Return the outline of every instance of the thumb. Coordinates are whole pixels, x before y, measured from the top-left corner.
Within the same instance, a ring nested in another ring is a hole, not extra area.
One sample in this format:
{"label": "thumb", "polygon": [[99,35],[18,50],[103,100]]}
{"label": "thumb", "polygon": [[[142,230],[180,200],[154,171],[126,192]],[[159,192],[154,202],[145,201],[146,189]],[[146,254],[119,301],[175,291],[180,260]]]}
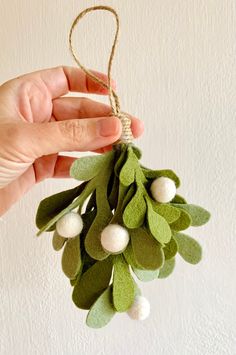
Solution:
{"label": "thumb", "polygon": [[63,151],[86,151],[95,150],[111,144],[118,140],[121,134],[122,127],[119,118],[111,116],[113,117],[102,117],[94,119],[78,119],[44,123],[23,123],[21,131],[24,137],[22,141],[24,146],[27,151],[25,153],[35,159],[41,156],[56,153]]}

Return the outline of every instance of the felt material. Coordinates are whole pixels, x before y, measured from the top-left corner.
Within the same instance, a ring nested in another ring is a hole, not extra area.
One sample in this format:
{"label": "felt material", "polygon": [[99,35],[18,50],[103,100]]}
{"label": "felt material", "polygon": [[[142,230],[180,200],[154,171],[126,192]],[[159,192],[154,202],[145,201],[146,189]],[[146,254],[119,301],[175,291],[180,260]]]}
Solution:
{"label": "felt material", "polygon": [[128,264],[132,266],[132,268],[136,268],[141,269],[141,265],[139,265],[135,259],[133,251],[131,241],[126,248],[123,253],[125,259]]}
{"label": "felt material", "polygon": [[[66,214],[70,212],[79,206],[83,207],[82,206],[82,205],[88,197],[93,191],[95,187],[95,183],[94,180],[90,180],[87,184],[84,185],[82,190],[79,196],[74,200],[65,208],[56,215],[51,219],[50,219],[46,225],[45,225],[38,231],[37,236],[39,236],[42,232],[50,230],[54,226],[56,222]],[[79,185],[82,186],[83,184]]]}
{"label": "felt material", "polygon": [[153,270],[146,270],[142,269],[132,268],[133,271],[139,280],[143,282],[148,282],[158,278],[158,277],[160,270],[161,269]]}
{"label": "felt material", "polygon": [[97,189],[97,195],[98,195],[97,199],[101,199],[100,205],[102,203],[92,224],[86,236],[85,241],[85,248],[88,254],[93,258],[97,260],[102,260],[106,258],[109,254],[104,250],[101,244],[101,234],[103,230],[110,222],[113,215],[110,209],[110,206],[106,198],[104,200],[103,195],[104,197],[103,189]]}
{"label": "felt material", "polygon": [[176,188],[175,183],[172,179],[165,177],[160,177],[158,178],[153,180],[151,185],[150,188],[151,194],[154,199],[155,200],[160,203],[167,203],[171,201],[174,197],[176,194]]}
{"label": "felt material", "polygon": [[109,285],[111,277],[113,264],[110,258],[106,259],[106,260],[97,262],[84,273],[76,284],[73,291],[72,298],[76,306],[82,309],[89,309],[97,299]]}
{"label": "felt material", "polygon": [[86,320],[86,324],[91,328],[101,328],[107,325],[113,317],[115,315],[116,311],[113,306],[112,303],[112,289],[110,285],[104,292],[103,292],[92,306],[87,316]]}
{"label": "felt material", "polygon": [[63,251],[62,258],[62,269],[66,276],[70,279],[74,279],[77,274],[79,271],[82,265],[81,259],[80,244],[80,238],[79,236],[68,240]]}
{"label": "felt material", "polygon": [[86,212],[88,212],[92,210],[94,208],[96,208],[96,191],[95,189],[89,197],[86,207]]}
{"label": "felt material", "polygon": [[173,259],[166,260],[163,266],[160,270],[158,278],[163,279],[161,278],[166,278],[173,272],[175,265],[175,258],[171,258]]}
{"label": "felt material", "polygon": [[115,224],[123,225],[123,219],[122,217],[124,209],[123,207],[124,203],[124,200],[126,197],[129,189],[130,188],[123,185],[119,182],[118,193],[118,200],[116,203],[116,205],[113,218],[112,217],[111,223],[117,223]]}
{"label": "felt material", "polygon": [[129,236],[128,230],[122,226],[118,224],[114,224],[113,222],[104,228],[101,234],[101,244],[104,250],[112,254],[122,253],[128,245],[130,237]]}
{"label": "felt material", "polygon": [[181,212],[176,208],[175,207],[168,204],[161,204],[153,202],[152,204],[153,208],[154,211],[160,215],[165,218],[165,219],[169,224],[172,223],[177,220],[180,216]]}
{"label": "felt material", "polygon": [[152,170],[142,166],[142,168],[143,172],[146,177],[146,178],[151,179],[155,179],[161,177],[166,177],[171,179],[174,181],[177,188],[180,186],[180,181],[177,175],[171,170],[166,169],[164,170]]}
{"label": "felt material", "polygon": [[144,222],[146,213],[146,203],[143,196],[142,192],[138,188],[134,196],[130,201],[126,207],[123,214],[123,221],[125,225],[129,228],[137,228],[142,226]]}
{"label": "felt material", "polygon": [[160,245],[146,230],[142,228],[130,230],[131,240],[134,257],[138,265],[145,269],[150,270],[155,270],[161,268],[164,262],[164,253]]}
{"label": "felt material", "polygon": [[139,295],[141,295],[141,291],[138,286],[135,282],[134,280],[134,290],[135,288],[134,295],[135,297]]}
{"label": "felt material", "polygon": [[78,282],[78,280],[76,276],[74,279],[70,279],[70,282],[71,286],[75,286],[76,282]]}
{"label": "felt material", "polygon": [[112,210],[116,207],[116,206],[118,199],[118,192],[119,180],[115,174],[113,174],[112,181],[112,185],[111,190],[108,194],[108,199],[111,211]]}
{"label": "felt material", "polygon": [[136,189],[134,184],[133,184],[129,186],[128,190],[125,195],[123,201],[122,205],[122,209],[125,210],[126,207],[131,200],[134,196],[135,195]]}
{"label": "felt material", "polygon": [[137,167],[138,160],[131,147],[129,146],[127,150],[127,159],[122,168],[120,172],[119,178],[121,183],[125,186],[129,186],[130,185],[134,182],[135,176],[135,170]]}
{"label": "felt material", "polygon": [[128,315],[131,319],[136,320],[144,320],[149,316],[150,312],[150,304],[148,300],[145,297],[141,296],[136,296],[134,301],[131,307],[127,312]]}
{"label": "felt material", "polygon": [[54,250],[57,251],[61,250],[62,249],[64,245],[67,240],[67,238],[62,237],[56,232],[58,231],[54,231],[53,237],[52,240],[52,245]]}
{"label": "felt material", "polygon": [[119,178],[120,172],[124,164],[127,159],[127,146],[125,145],[119,145],[119,147],[116,147],[116,162],[114,167],[114,171],[117,177]]}
{"label": "felt material", "polygon": [[210,214],[208,211],[201,207],[196,205],[190,204],[171,204],[174,206],[178,208],[182,209],[188,213],[191,217],[191,225],[194,226],[199,226],[203,225],[208,222],[210,218]]}
{"label": "felt material", "polygon": [[[39,205],[36,216],[36,225],[39,229],[43,228],[46,224],[63,210],[78,196],[80,195],[86,185],[86,183],[82,183],[82,184],[72,189],[66,190],[48,197],[42,200]],[[49,228],[48,231],[54,230],[55,228],[55,224]]]}
{"label": "felt material", "polygon": [[187,204],[187,201],[181,196],[177,194],[176,194],[172,201],[170,202],[172,203],[183,204]]}
{"label": "felt material", "polygon": [[151,201],[147,198],[146,197],[147,207],[147,217],[149,229],[151,233],[155,238],[158,241],[162,244],[168,243],[170,241],[171,237],[171,230],[168,224],[164,218],[158,214],[153,210]]}
{"label": "felt material", "polygon": [[179,218],[174,222],[170,224],[171,229],[175,231],[181,231],[186,229],[191,226],[192,221],[191,217],[185,210],[181,209],[180,210],[181,213]]}
{"label": "felt material", "polygon": [[128,310],[131,306],[134,300],[135,294],[135,289],[134,282],[129,270],[129,267],[124,258],[123,255],[116,255],[113,260],[114,265],[113,282],[113,302],[115,309],[119,312],[123,312]]}
{"label": "felt material", "polygon": [[80,215],[76,212],[71,211],[63,216],[57,221],[56,225],[56,229],[59,235],[60,235],[66,238],[73,238],[80,234],[83,228],[83,221]]}
{"label": "felt material", "polygon": [[114,155],[114,151],[110,151],[110,152],[104,154],[91,156],[82,157],[78,159],[71,165],[70,172],[70,176],[78,180],[82,181],[86,181],[90,180],[99,174],[99,173],[103,167],[106,160],[110,158],[111,155]]}
{"label": "felt material", "polygon": [[163,250],[164,252],[165,260],[167,260],[171,259],[175,256],[178,251],[178,246],[174,238],[172,237],[169,243],[166,244]]}
{"label": "felt material", "polygon": [[109,254],[103,250],[101,243],[101,233],[104,228],[109,224],[113,215],[112,214],[108,200],[107,193],[107,186],[111,175],[113,164],[113,159],[109,159],[106,164],[103,168],[99,175],[96,189],[96,198],[97,214],[86,236],[85,241],[85,248],[87,253],[93,258],[97,260],[101,260],[105,259]]}
{"label": "felt material", "polygon": [[185,261],[191,264],[196,264],[200,262],[202,257],[202,249],[199,243],[188,235],[181,233],[176,233],[175,232],[174,237],[178,245],[178,252],[182,257]]}
{"label": "felt material", "polygon": [[134,145],[132,145],[132,149],[136,156],[138,160],[140,160],[142,156],[142,152],[139,148]]}

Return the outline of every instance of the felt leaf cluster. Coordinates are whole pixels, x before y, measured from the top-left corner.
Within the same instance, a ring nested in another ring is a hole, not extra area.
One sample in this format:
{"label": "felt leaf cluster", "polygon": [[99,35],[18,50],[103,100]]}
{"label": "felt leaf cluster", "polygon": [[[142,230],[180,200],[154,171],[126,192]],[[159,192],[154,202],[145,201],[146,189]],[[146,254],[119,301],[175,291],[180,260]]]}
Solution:
{"label": "felt leaf cluster", "polygon": [[[78,308],[89,310],[86,322],[89,327],[98,328],[105,326],[117,312],[126,312],[130,310],[140,292],[136,282],[142,281],[146,282],[168,277],[174,271],[176,255],[179,254],[187,263],[196,264],[202,259],[202,249],[198,242],[183,232],[190,226],[200,226],[206,223],[210,217],[209,212],[199,206],[188,204],[184,198],[177,194],[167,203],[162,203],[152,196],[151,187],[154,181],[158,180],[160,195],[162,199],[165,186],[171,181],[172,190],[179,188],[180,182],[176,174],[170,170],[152,170],[140,165],[141,152],[134,145],[121,144],[114,146],[113,150],[103,155],[95,155],[78,159],[73,163],[70,173],[73,178],[82,182],[78,187],[56,194],[41,201],[36,216],[36,224],[39,229],[38,235],[45,231],[54,231],[52,242],[53,248],[57,251],[62,250],[62,269],[73,287],[72,296],[73,301]],[[65,219],[65,229],[67,226],[66,216],[73,212],[73,223],[77,223],[76,214],[82,218],[83,224],[82,231],[72,238],[58,233],[57,222]],[[114,249],[118,246],[119,238],[123,238],[124,247],[116,251],[104,247],[103,238],[110,246],[114,238]],[[104,232],[108,226],[114,226],[110,234]]]}

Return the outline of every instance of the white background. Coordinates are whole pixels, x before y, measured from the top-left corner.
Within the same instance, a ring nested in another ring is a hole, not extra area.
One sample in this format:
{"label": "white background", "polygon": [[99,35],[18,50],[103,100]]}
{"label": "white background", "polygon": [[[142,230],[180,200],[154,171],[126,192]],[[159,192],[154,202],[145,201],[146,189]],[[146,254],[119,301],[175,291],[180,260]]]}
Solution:
{"label": "white background", "polygon": [[[101,330],[91,330],[84,325],[86,313],[77,309],[71,301],[71,289],[60,268],[60,255],[52,250],[50,234],[45,234],[36,240],[34,220],[36,208],[41,199],[53,193],[75,186],[76,182],[71,180],[46,181],[37,186],[5,215],[0,222],[0,354],[23,355],[41,354],[48,355],[119,355],[217,355],[236,354],[236,329],[235,325],[236,307],[235,272],[236,246],[235,223],[235,177],[236,45],[236,0],[116,0],[104,2],[118,9],[121,19],[121,38],[113,72],[117,81],[123,109],[144,119],[146,130],[145,134],[137,143],[143,150],[143,163],[153,168],[173,168],[181,178],[182,184],[179,192],[191,202],[205,206],[212,212],[211,222],[204,227],[190,231],[202,245],[204,252],[203,262],[196,266],[191,266],[178,258],[175,272],[168,280],[158,280],[142,286],[143,293],[150,301],[152,309],[150,319],[140,323],[132,321],[125,315],[117,315],[109,326]],[[54,0],[0,0],[0,82],[27,72],[62,64],[74,65],[68,50],[68,31],[74,17],[87,6],[94,5],[94,1]],[[98,13],[83,20],[77,35],[77,46],[84,64],[106,72],[106,63],[111,44],[114,22],[109,16]]]}

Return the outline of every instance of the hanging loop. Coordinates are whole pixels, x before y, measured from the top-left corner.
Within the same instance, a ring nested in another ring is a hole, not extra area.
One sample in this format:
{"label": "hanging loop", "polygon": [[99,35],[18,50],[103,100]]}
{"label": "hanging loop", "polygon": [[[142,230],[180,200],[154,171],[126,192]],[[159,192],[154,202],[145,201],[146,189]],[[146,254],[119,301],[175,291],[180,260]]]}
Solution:
{"label": "hanging loop", "polygon": [[[120,26],[119,19],[118,15],[114,9],[108,6],[95,6],[86,9],[79,14],[75,19],[72,24],[69,34],[69,48],[76,63],[87,76],[104,87],[108,89],[109,95],[110,105],[112,109],[112,114],[116,116],[121,120],[122,124],[122,133],[118,143],[131,143],[133,139],[131,128],[131,122],[129,117],[125,113],[121,112],[119,98],[115,91],[113,90],[111,80],[111,72],[113,60],[117,44]],[[116,30],[114,39],[109,58],[107,74],[108,74],[108,84],[102,80],[84,66],[80,61],[75,53],[72,43],[72,36],[75,28],[78,23],[86,14],[97,10],[108,11],[114,15],[116,22]]]}

